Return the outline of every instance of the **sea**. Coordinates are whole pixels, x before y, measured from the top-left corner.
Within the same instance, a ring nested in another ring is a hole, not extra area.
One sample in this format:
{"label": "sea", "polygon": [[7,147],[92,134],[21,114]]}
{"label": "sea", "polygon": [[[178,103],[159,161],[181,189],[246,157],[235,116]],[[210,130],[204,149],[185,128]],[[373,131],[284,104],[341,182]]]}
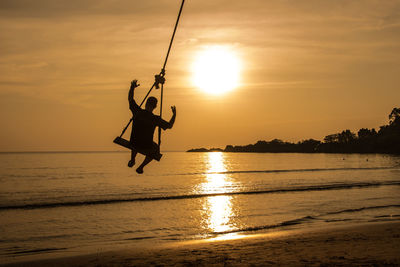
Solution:
{"label": "sea", "polygon": [[[160,162],[150,162],[141,176],[126,166],[131,155],[127,152],[33,152],[27,153],[0,153],[0,263],[9,263],[38,258],[59,257],[85,253],[96,253],[133,246],[151,246],[200,240],[232,238],[293,229],[305,230],[314,228],[400,220],[400,156],[376,154],[317,154],[295,153],[237,153],[209,152],[203,153],[165,152]],[[144,159],[139,155],[136,162],[140,162]]]}

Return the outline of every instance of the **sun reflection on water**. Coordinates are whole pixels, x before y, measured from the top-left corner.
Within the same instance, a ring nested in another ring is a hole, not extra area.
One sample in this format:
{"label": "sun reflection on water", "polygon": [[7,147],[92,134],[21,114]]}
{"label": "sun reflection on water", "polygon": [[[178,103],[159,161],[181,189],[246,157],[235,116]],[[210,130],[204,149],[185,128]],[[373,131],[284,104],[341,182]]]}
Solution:
{"label": "sun reflection on water", "polygon": [[231,191],[232,183],[227,175],[223,173],[227,171],[224,160],[223,153],[221,152],[214,152],[210,153],[207,153],[208,158],[207,159],[207,165],[206,182],[201,185],[201,189],[202,193],[225,193]]}
{"label": "sun reflection on water", "polygon": [[230,217],[232,216],[231,197],[229,196],[216,196],[214,197],[209,197],[207,200],[207,207],[209,214],[208,221],[207,223],[209,228],[213,230],[213,232],[219,233],[228,231],[232,230],[232,226],[230,223]]}
{"label": "sun reflection on water", "polygon": [[[232,219],[234,215],[232,207],[232,196],[218,195],[220,196],[209,197],[205,200],[203,209],[206,213],[204,217],[207,227],[214,233],[218,233],[229,232],[235,229]],[[206,175],[206,182],[201,185],[201,191],[208,194],[213,193],[222,193],[229,192],[232,185],[230,178],[226,174],[220,173],[227,171],[224,161],[224,157],[222,152],[214,152],[212,153],[207,153],[208,172]]]}

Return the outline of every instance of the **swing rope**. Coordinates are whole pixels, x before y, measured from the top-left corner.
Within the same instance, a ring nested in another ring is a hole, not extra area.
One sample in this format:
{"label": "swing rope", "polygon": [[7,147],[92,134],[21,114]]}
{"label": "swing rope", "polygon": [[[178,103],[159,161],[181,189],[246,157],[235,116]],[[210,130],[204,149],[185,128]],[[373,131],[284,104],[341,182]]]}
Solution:
{"label": "swing rope", "polygon": [[[162,117],[163,103],[163,96],[164,82],[160,82],[160,79],[164,77],[165,75],[165,70],[166,66],[172,46],[177,28],[183,8],[185,0],[182,0],[182,2],[180,8],[175,25],[168,49],[161,72],[157,75],[155,75],[155,81],[151,87],[142,101],[139,107],[142,107],[143,104],[155,86],[156,90],[157,89],[159,88],[159,84],[161,83],[161,87],[160,106],[160,117]],[[129,126],[133,121],[133,116],[129,121],[128,123],[123,130],[120,136],[122,138],[123,135]],[[158,127],[158,144],[160,147],[161,141],[161,129],[162,128]]]}

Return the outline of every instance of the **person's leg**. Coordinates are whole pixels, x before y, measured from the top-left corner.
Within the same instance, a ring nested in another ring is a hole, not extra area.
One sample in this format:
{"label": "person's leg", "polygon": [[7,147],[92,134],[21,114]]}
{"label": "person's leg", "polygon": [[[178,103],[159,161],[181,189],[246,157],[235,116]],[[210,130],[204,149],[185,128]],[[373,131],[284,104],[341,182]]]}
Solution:
{"label": "person's leg", "polygon": [[142,163],[136,170],[137,173],[142,174],[143,172],[143,168],[153,160],[150,156],[146,156],[143,162]]}
{"label": "person's leg", "polygon": [[[153,157],[147,155],[142,163],[136,170],[137,173],[142,174],[143,172],[143,168],[153,160]],[[159,155],[160,151],[159,146],[154,141],[153,144],[150,150],[148,150],[149,155],[154,155],[158,153]]]}
{"label": "person's leg", "polygon": [[128,167],[130,167],[130,168],[134,166],[135,162],[136,154],[137,156],[137,151],[132,149],[131,152],[131,158],[129,162],[128,163]]}

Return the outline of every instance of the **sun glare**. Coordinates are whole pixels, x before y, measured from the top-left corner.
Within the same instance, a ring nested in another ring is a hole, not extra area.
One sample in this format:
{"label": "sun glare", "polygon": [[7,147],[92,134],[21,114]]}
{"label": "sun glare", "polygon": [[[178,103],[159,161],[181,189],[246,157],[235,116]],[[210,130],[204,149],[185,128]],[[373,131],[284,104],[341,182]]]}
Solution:
{"label": "sun glare", "polygon": [[204,50],[198,53],[193,63],[192,70],[193,73],[192,80],[195,86],[207,93],[212,94],[222,94],[235,88],[239,85],[240,67],[240,63],[238,58],[234,51],[227,47],[218,46],[204,48]]}

